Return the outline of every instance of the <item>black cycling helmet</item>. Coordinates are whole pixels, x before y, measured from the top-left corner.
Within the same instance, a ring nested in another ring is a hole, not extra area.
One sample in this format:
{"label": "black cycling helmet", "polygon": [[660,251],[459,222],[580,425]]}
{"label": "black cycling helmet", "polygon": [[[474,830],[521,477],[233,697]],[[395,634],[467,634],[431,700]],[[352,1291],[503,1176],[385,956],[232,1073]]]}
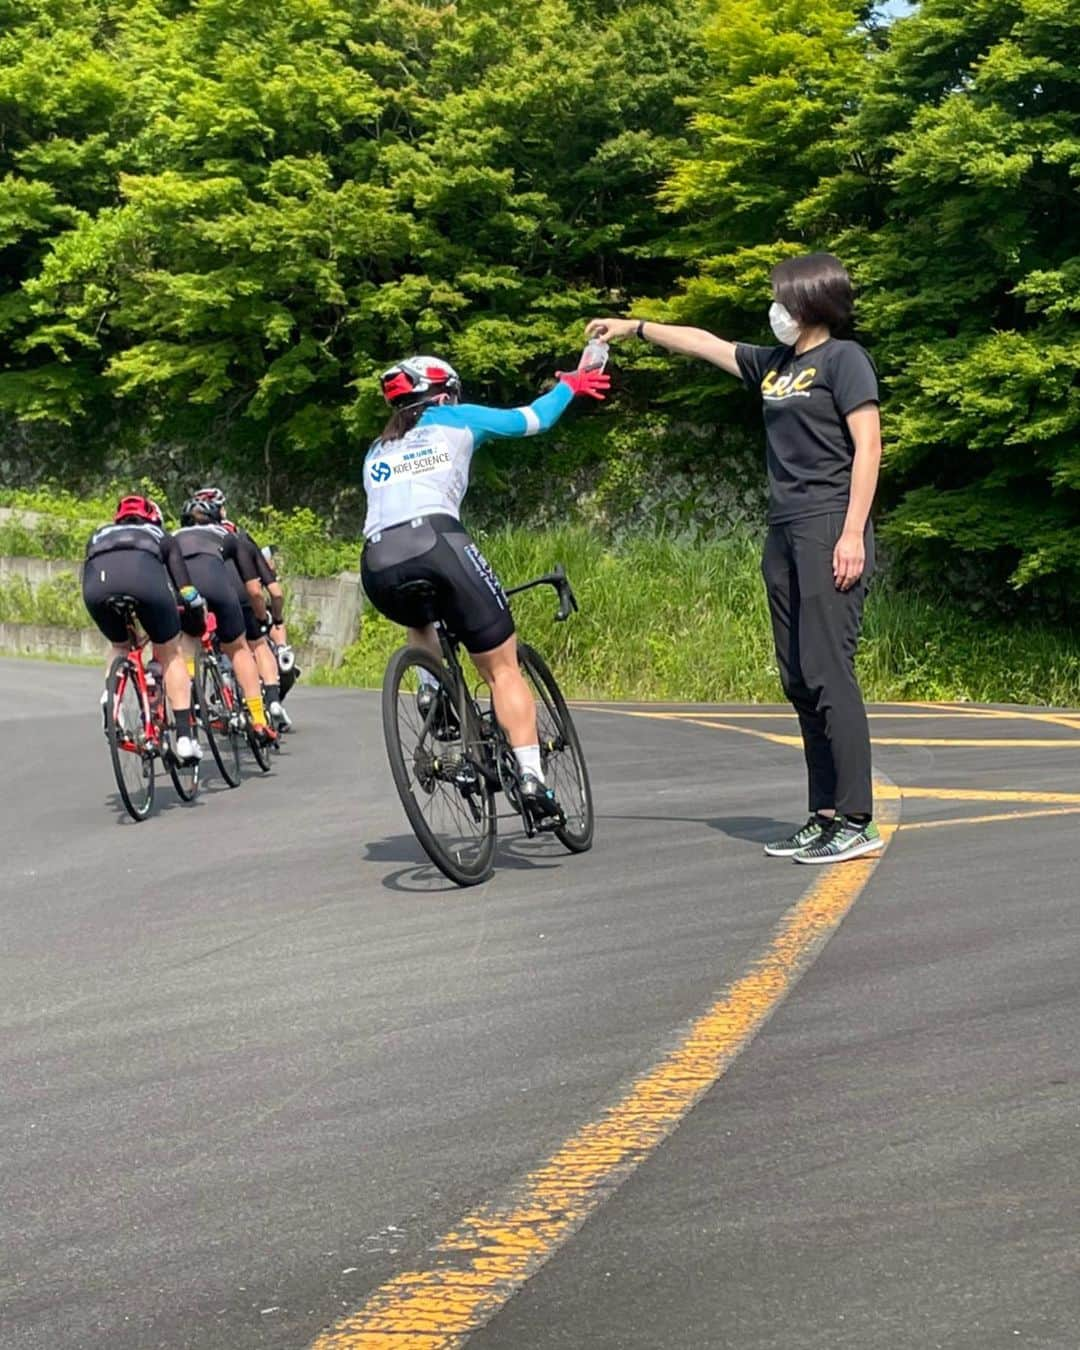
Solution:
{"label": "black cycling helmet", "polygon": [[222,518],[222,508],[197,496],[186,501],[183,505],[181,512],[181,523],[184,527],[205,523],[220,523]]}

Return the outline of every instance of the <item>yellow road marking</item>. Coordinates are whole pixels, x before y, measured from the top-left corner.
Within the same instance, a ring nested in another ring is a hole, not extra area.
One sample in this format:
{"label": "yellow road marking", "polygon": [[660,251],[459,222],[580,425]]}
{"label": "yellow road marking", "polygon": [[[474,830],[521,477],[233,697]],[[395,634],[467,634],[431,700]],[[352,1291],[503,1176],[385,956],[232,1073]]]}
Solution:
{"label": "yellow road marking", "polygon": [[1066,804],[1080,806],[1080,792],[1067,792],[1016,790],[988,790],[957,788],[940,788],[913,786],[899,787],[892,783],[875,788],[875,798],[886,800],[895,797],[953,801]]}
{"label": "yellow road marking", "polygon": [[[725,709],[713,712],[705,710],[667,711],[644,715],[653,715],[671,718],[690,717],[708,719],[721,718],[727,720],[795,720],[795,714],[790,708],[767,711],[737,711]],[[867,708],[868,717],[874,719],[906,719],[926,721],[933,715],[926,712],[904,711],[882,711]],[[971,719],[981,717],[980,711],[957,711],[944,713],[944,715]],[[592,705],[580,704],[587,711],[599,710]]]}
{"label": "yellow road marking", "polygon": [[[507,1201],[477,1208],[435,1243],[424,1266],[398,1275],[373,1292],[362,1308],[319,1336],[311,1350],[451,1350],[494,1316],[513,1294],[672,1131],[754,1037],[843,919],[873,872],[877,859],[862,859],[825,869],[779,923],[765,952],[682,1037],[677,1047],[635,1082],[618,1102],[567,1140],[548,1161],[528,1175]],[[887,842],[900,819],[897,796],[892,795],[878,820]]]}
{"label": "yellow road marking", "polygon": [[1072,815],[1080,813],[1080,805],[1070,807],[1051,807],[1042,809],[991,813],[982,815],[959,818],[947,818],[919,821],[906,821],[901,829],[904,834],[912,830],[953,826],[974,825],[1010,820],[1030,819],[1049,816]]}
{"label": "yellow road marking", "polygon": [[875,745],[892,746],[953,747],[1014,749],[1019,748],[1080,748],[1080,738],[1075,737],[1039,738],[938,738],[871,737],[871,743]]}
{"label": "yellow road marking", "polygon": [[[1080,749],[1080,738],[1061,737],[1044,739],[1022,738],[1007,739],[991,738],[875,737],[870,738],[872,745],[885,746],[976,748],[997,748],[1002,749],[1029,748]],[[765,731],[738,725],[725,720],[715,720],[722,715],[672,712],[648,712],[635,710],[594,708],[589,711],[606,711],[616,715],[666,720],[749,736],[786,746],[801,748],[803,743],[800,735]]]}
{"label": "yellow road marking", "polygon": [[[1025,720],[1060,725],[1073,730],[1080,730],[1080,714],[1039,712],[1016,709],[997,709],[984,707],[972,710],[974,714],[988,719]],[[942,711],[937,705],[923,704],[922,706]]]}

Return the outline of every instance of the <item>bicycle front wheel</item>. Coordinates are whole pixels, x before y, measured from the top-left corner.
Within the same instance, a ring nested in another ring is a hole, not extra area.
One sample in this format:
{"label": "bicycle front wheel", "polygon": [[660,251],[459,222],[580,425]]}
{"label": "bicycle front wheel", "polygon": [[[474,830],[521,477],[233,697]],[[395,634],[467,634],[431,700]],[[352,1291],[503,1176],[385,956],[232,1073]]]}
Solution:
{"label": "bicycle front wheel", "polygon": [[566,818],[566,824],[552,831],[568,851],[577,853],[586,851],[592,846],[594,831],[594,814],[590,782],[582,749],[571,715],[553,674],[540,654],[526,643],[518,642],[519,663],[522,674],[533,693],[537,708],[538,736],[545,779],[554,792]]}
{"label": "bicycle front wheel", "polygon": [[199,717],[214,759],[225,781],[230,788],[236,788],[241,782],[241,764],[240,731],[236,721],[239,714],[231,705],[216,659],[208,659],[200,652],[197,657],[196,672],[196,694]]}
{"label": "bicycle front wheel", "polygon": [[132,660],[126,656],[118,656],[112,664],[107,683],[106,724],[113,771],[122,802],[129,815],[137,822],[146,818],[153,804],[155,785],[155,759],[143,702]]}
{"label": "bicycle front wheel", "polygon": [[[385,742],[394,783],[416,837],[433,863],[449,878],[460,886],[475,885],[491,876],[497,828],[493,788],[476,761],[482,747],[461,734],[459,698],[452,678],[444,666],[419,648],[402,648],[391,657],[383,682],[382,711]],[[420,678],[421,669],[431,677],[426,687]]]}

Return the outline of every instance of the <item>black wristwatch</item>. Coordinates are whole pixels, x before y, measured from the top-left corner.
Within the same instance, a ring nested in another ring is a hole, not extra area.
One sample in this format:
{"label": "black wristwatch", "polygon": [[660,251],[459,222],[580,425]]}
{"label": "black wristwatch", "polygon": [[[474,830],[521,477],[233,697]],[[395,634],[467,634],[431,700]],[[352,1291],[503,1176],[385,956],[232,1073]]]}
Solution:
{"label": "black wristwatch", "polygon": [[643,319],[638,321],[636,329],[636,335],[640,340],[645,340],[644,327],[646,321]]}

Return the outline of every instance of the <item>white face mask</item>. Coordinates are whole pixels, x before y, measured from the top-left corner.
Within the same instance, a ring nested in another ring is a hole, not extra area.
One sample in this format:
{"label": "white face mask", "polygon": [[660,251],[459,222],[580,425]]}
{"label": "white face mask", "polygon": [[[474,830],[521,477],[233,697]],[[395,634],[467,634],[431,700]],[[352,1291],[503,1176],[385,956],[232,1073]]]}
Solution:
{"label": "white face mask", "polygon": [[794,345],[797,341],[801,332],[801,327],[783,304],[775,301],[769,306],[768,317],[771,329],[778,342],[784,345]]}

